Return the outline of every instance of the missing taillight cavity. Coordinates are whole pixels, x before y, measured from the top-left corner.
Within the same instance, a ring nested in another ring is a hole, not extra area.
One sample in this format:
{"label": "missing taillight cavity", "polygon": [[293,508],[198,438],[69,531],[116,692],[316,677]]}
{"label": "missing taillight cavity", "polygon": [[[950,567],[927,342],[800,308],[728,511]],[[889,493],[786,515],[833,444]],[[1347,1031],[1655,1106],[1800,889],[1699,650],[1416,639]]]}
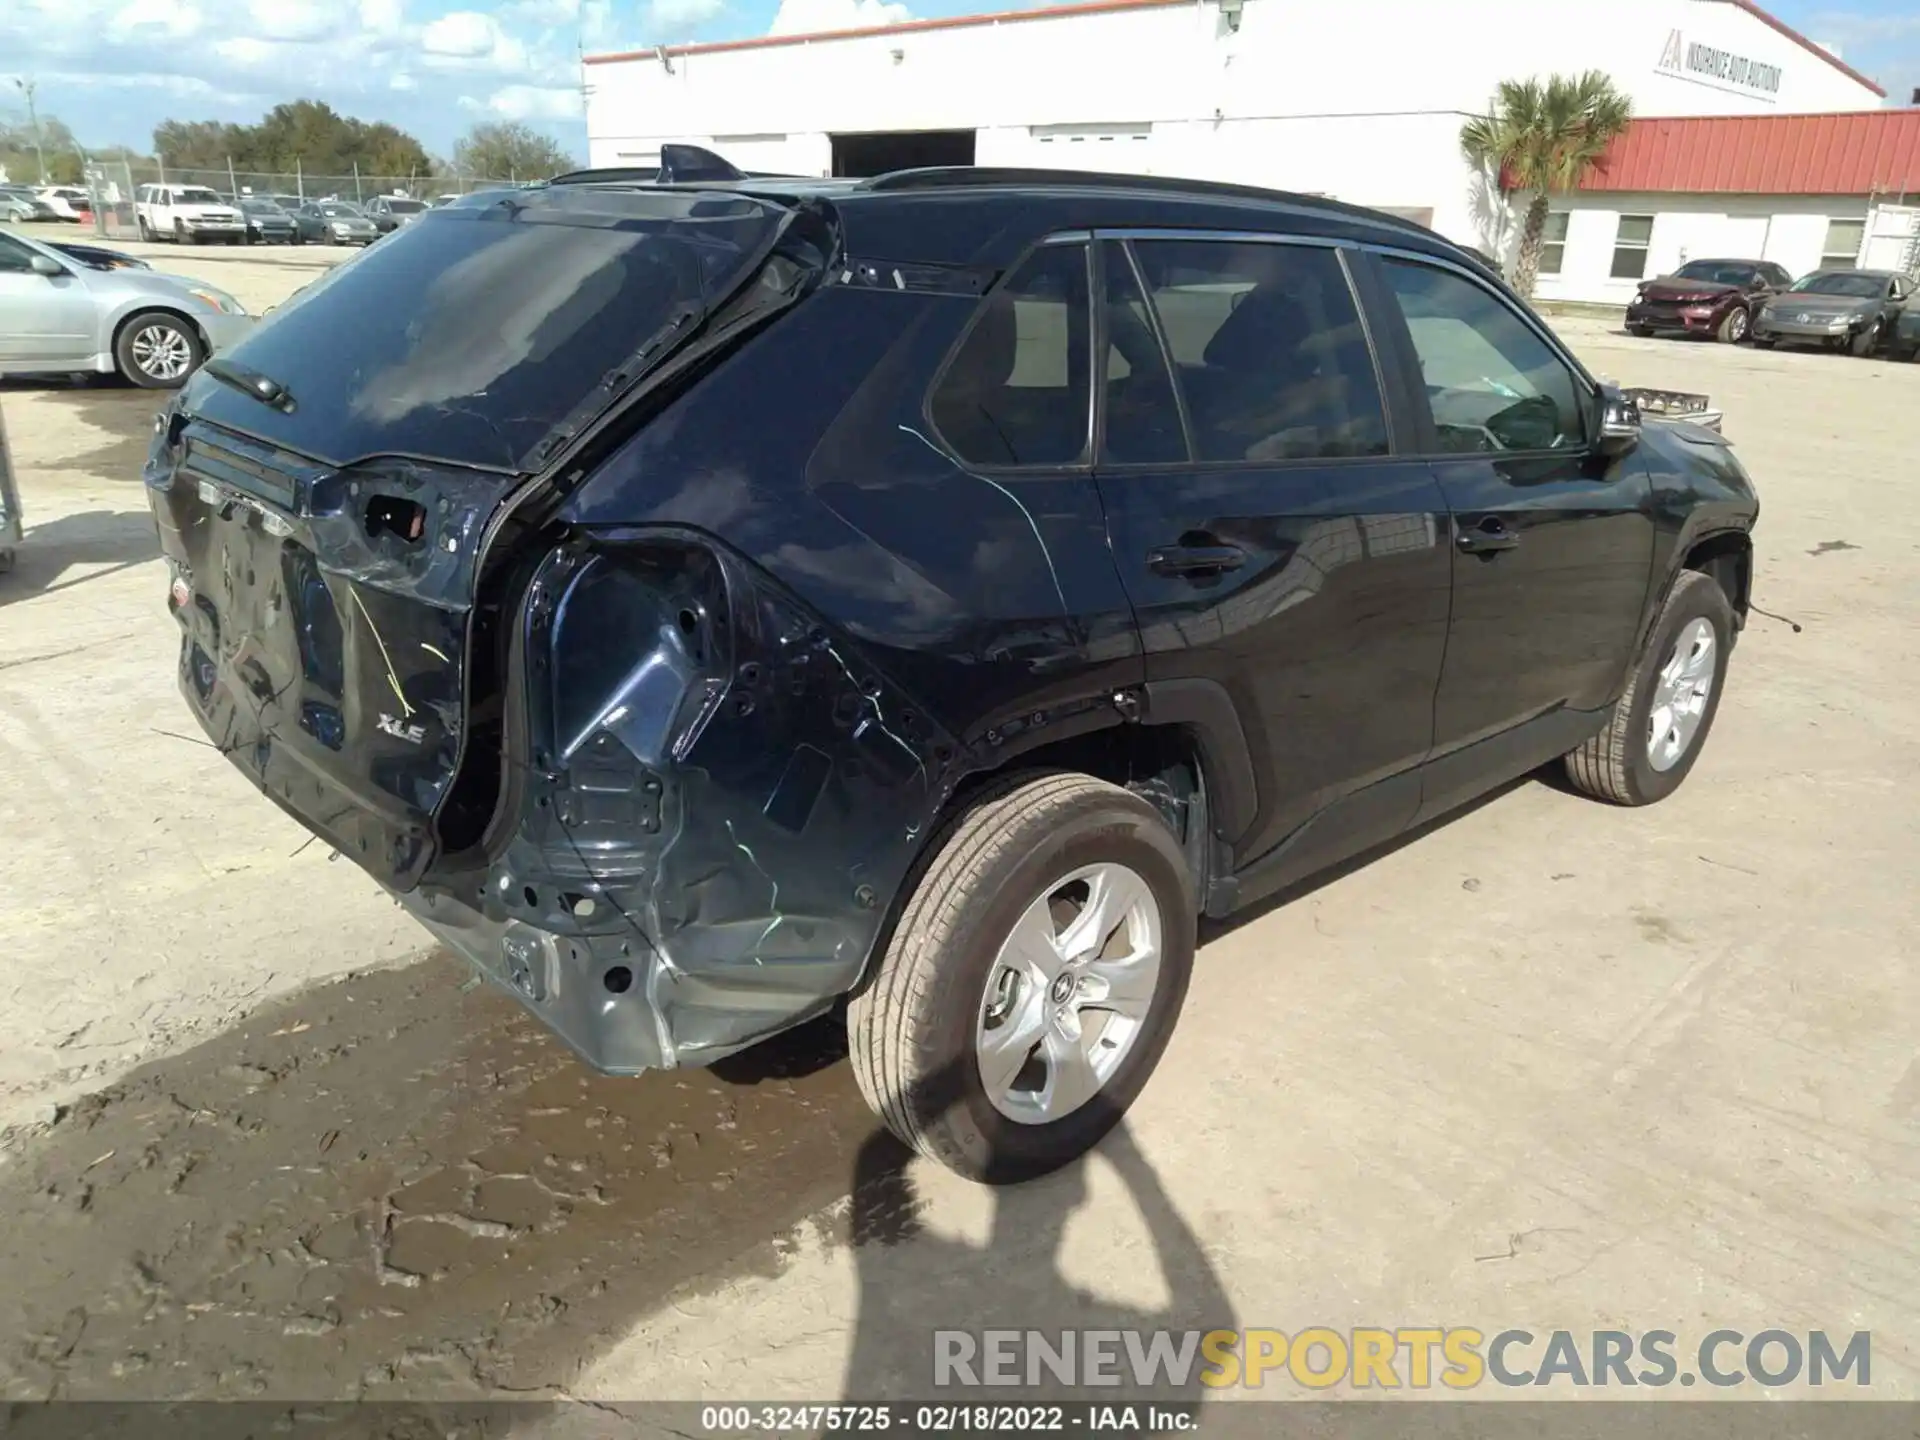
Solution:
{"label": "missing taillight cavity", "polygon": [[367,504],[365,515],[366,530],[370,538],[378,539],[382,534],[392,534],[411,544],[419,542],[425,534],[426,509],[418,502],[395,496],[375,495]]}

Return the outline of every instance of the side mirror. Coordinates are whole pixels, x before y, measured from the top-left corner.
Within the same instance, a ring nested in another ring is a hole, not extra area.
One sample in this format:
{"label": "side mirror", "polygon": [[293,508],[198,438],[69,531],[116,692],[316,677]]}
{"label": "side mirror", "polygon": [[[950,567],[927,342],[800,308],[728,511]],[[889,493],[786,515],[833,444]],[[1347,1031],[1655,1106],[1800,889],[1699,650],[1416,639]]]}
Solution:
{"label": "side mirror", "polygon": [[34,254],[30,261],[30,267],[33,273],[48,277],[59,277],[69,273],[64,266],[49,256]]}
{"label": "side mirror", "polygon": [[1641,417],[1637,403],[1613,385],[1602,385],[1599,394],[1600,419],[1596,444],[1598,453],[1609,456],[1619,456],[1631,451],[1639,442],[1641,431]]}

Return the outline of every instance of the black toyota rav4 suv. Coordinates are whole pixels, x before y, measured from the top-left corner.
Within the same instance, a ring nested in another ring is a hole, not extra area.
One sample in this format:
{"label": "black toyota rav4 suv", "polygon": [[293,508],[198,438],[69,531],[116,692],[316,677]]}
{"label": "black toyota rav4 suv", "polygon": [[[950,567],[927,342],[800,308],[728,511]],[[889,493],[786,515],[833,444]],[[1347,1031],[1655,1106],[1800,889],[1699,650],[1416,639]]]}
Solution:
{"label": "black toyota rav4 suv", "polygon": [[1201,183],[978,169],[907,172],[859,182],[583,176],[440,207],[298,297],[192,380],[160,419],[145,474],[171,568],[183,694],[210,737],[251,780],[605,1072],[710,1063],[845,1000],[855,1076],[888,1125],[931,1157],[990,1182],[1041,1173],[1085,1151],[1138,1094],[1165,1047],[1188,985],[1200,916],[1225,916],[1562,756],[1574,786],[1621,805],[1656,802],[1683,782],[1705,742],[1748,600],[1755,491],[1718,433],[1649,416],[1591,374],[1479,261],[1422,227],[1338,203]]}

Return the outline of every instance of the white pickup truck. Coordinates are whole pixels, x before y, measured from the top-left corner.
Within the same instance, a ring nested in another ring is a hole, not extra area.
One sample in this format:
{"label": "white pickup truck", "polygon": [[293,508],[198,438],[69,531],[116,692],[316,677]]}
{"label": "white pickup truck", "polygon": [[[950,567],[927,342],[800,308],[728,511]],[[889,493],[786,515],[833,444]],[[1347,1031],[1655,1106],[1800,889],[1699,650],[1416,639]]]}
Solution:
{"label": "white pickup truck", "polygon": [[247,225],[241,212],[211,189],[203,186],[172,184],[144,184],[136,190],[136,218],[140,238],[150,241],[165,238],[181,243],[205,243],[216,240],[235,245],[245,242]]}

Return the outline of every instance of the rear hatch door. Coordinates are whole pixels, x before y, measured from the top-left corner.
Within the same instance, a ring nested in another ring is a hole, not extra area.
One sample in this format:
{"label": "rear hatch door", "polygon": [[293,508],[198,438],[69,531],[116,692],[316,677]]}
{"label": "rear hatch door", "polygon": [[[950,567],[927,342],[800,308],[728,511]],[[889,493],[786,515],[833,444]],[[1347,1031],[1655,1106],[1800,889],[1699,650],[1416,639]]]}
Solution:
{"label": "rear hatch door", "polygon": [[754,275],[778,238],[788,211],[756,200],[657,191],[619,195],[560,191],[435,212],[293,298],[237,348],[194,375],[157,436],[146,474],[165,552],[175,566],[169,605],[182,626],[180,686],[210,740],[285,810],[397,890],[412,888],[440,851],[439,818],[470,738],[484,730],[488,694],[475,711],[474,617],[487,546],[507,511],[550,486],[550,461],[699,327],[710,310]]}

